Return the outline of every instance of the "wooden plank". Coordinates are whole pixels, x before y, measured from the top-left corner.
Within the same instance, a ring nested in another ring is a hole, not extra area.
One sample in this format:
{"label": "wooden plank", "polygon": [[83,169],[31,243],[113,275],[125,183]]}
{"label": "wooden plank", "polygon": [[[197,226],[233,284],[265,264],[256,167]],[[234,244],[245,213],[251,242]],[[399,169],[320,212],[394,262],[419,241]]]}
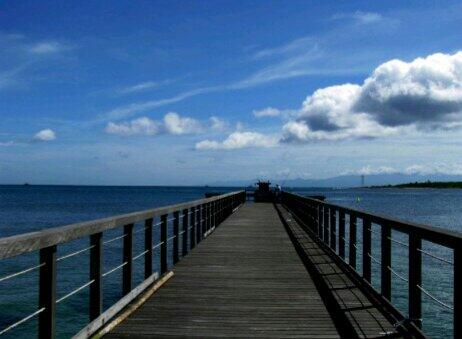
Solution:
{"label": "wooden plank", "polygon": [[272,204],[246,204],[224,222],[181,261],[174,268],[175,276],[164,285],[157,293],[106,336],[107,338],[138,337],[162,337],[166,336],[207,338],[216,337],[255,337],[292,338],[301,337],[324,338],[340,338],[339,333],[315,285],[296,252]]}

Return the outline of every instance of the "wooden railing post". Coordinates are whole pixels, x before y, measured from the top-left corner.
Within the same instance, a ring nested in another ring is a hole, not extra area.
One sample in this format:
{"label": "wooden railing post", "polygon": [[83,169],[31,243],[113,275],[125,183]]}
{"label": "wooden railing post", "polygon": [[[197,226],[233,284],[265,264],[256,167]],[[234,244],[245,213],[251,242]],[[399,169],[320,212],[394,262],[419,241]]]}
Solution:
{"label": "wooden railing post", "polygon": [[190,248],[192,249],[195,247],[196,243],[196,231],[195,212],[196,208],[195,207],[191,207],[190,210]]}
{"label": "wooden railing post", "polygon": [[186,210],[183,210],[182,231],[183,232],[182,239],[182,255],[183,257],[187,255],[188,251],[188,209],[184,209]]}
{"label": "wooden railing post", "polygon": [[391,270],[390,272],[391,264],[391,227],[387,224],[382,224],[381,227],[381,294],[387,299],[391,302]]}
{"label": "wooden railing post", "polygon": [[325,204],[324,207],[324,215],[323,219],[324,233],[324,243],[327,245],[329,245],[329,209]]}
{"label": "wooden railing post", "polygon": [[122,285],[122,294],[125,295],[131,291],[132,287],[133,258],[133,230],[134,224],[129,224],[124,226],[123,250],[123,261],[125,264],[123,267],[122,280],[123,278]]}
{"label": "wooden railing post", "polygon": [[56,312],[56,252],[57,248],[55,245],[47,247],[40,250],[40,264],[44,265],[40,267],[39,276],[39,309],[45,308],[39,315],[38,329],[39,333],[38,337],[41,339],[51,339],[55,338],[55,327],[56,321],[55,316]]}
{"label": "wooden railing post", "polygon": [[152,251],[153,243],[152,235],[153,233],[153,219],[151,218],[146,220],[145,221],[145,233],[144,237],[145,249],[146,253],[144,255],[144,273],[145,279],[146,279],[152,275],[152,255],[153,249]]}
{"label": "wooden railing post", "polygon": [[364,219],[363,217],[362,221],[363,231],[363,244],[362,249],[363,249],[362,253],[363,259],[363,277],[367,282],[371,283],[371,249],[371,223],[369,219]]}
{"label": "wooden railing post", "polygon": [[454,262],[454,279],[453,292],[454,290],[453,303],[454,307],[453,314],[453,338],[460,338],[462,335],[462,244],[460,244],[454,248],[453,258]]}
{"label": "wooden railing post", "polygon": [[197,227],[196,232],[196,243],[200,243],[202,239],[202,224],[201,220],[202,216],[202,205],[198,205],[196,209],[196,223]]}
{"label": "wooden railing post", "polygon": [[102,281],[103,259],[103,233],[99,232],[91,235],[90,238],[90,261],[89,265],[90,269],[90,281],[93,281],[89,288],[89,318],[91,322],[98,317],[102,312],[103,308]]}
{"label": "wooden railing post", "polygon": [[336,252],[336,212],[335,208],[330,208],[330,246],[333,251]]}
{"label": "wooden railing post", "polygon": [[345,257],[345,213],[342,209],[339,212],[339,255],[344,261]]}
{"label": "wooden railing post", "polygon": [[350,217],[349,244],[349,265],[354,269],[356,269],[356,261],[357,251],[356,247],[357,239],[357,216],[352,213],[350,213]]}
{"label": "wooden railing post", "polygon": [[419,287],[422,283],[422,261],[421,254],[420,250],[422,246],[422,242],[420,237],[414,233],[410,233],[409,236],[409,317],[417,326],[421,327],[421,320],[422,316],[421,307],[421,291]]}
{"label": "wooden railing post", "polygon": [[168,216],[169,215],[165,214],[161,216],[160,233],[160,243],[161,241],[160,250],[160,270],[161,274],[162,274],[166,273],[168,268],[167,265],[167,232],[168,230],[167,225],[168,221],[167,220]]}
{"label": "wooden railing post", "polygon": [[173,242],[173,264],[175,265],[179,260],[179,211],[175,211],[173,214],[173,237],[174,235]]}
{"label": "wooden railing post", "polygon": [[321,205],[319,204],[317,204],[317,225],[318,235],[319,239],[322,239],[323,235],[322,224],[322,212]]}

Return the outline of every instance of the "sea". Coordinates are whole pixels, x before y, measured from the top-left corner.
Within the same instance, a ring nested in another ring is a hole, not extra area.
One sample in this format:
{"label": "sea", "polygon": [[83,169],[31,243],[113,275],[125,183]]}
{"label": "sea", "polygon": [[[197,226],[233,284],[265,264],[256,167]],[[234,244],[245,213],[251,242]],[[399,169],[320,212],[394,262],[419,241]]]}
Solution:
{"label": "sea", "polygon": [[[239,189],[228,187],[125,187],[93,186],[31,186],[0,185],[0,238],[106,217],[203,198],[206,192],[227,192]],[[328,202],[409,221],[462,232],[462,190],[453,189],[402,189],[386,188],[338,189],[283,188],[288,191],[303,195],[324,195]],[[64,298],[57,305],[57,338],[70,338],[88,323],[88,288],[82,288],[79,292],[63,298],[76,289],[88,282],[89,252],[85,251],[70,257],[65,257],[89,246],[88,236],[62,245],[58,246],[58,258],[64,258],[57,262],[57,299]],[[423,250],[443,260],[423,254],[423,288],[439,302],[423,294],[423,329],[430,337],[447,338],[452,336],[452,316],[453,281],[452,250],[423,241]],[[39,262],[37,251],[0,261],[0,331],[37,311],[38,293],[38,269],[33,269],[24,274],[3,280],[13,273],[37,266]],[[403,314],[407,315],[407,280],[408,275],[407,236],[393,230],[392,257],[393,276],[392,301]],[[116,239],[104,246],[103,272],[108,272],[122,263],[121,251],[122,241],[115,238],[121,235],[121,229],[116,229],[104,233],[104,241]],[[121,297],[121,269],[103,278],[104,309],[108,308]],[[380,291],[380,268],[376,261],[380,263],[380,227],[372,224],[372,284]],[[34,316],[0,336],[6,338],[33,338],[37,330],[37,317]],[[134,246],[134,256],[143,250],[143,224],[135,225]],[[143,280],[143,259],[134,261],[134,286]],[[358,269],[361,274],[361,235],[358,231]],[[157,260],[154,264],[155,271],[160,268]],[[160,235],[154,231],[155,238]],[[153,254],[158,259],[158,253]]]}

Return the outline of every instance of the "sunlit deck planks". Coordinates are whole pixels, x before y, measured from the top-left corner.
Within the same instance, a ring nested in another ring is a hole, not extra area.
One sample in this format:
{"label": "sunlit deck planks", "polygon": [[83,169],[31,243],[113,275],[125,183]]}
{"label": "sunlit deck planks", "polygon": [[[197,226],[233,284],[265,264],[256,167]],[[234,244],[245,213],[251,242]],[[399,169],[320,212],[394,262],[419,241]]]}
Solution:
{"label": "sunlit deck planks", "polygon": [[338,331],[310,275],[305,268],[294,247],[275,209],[272,204],[246,204],[226,220],[203,242],[174,268],[175,275],[150,299],[110,333],[106,338],[145,337],[271,337],[292,337],[333,338],[339,337]]}

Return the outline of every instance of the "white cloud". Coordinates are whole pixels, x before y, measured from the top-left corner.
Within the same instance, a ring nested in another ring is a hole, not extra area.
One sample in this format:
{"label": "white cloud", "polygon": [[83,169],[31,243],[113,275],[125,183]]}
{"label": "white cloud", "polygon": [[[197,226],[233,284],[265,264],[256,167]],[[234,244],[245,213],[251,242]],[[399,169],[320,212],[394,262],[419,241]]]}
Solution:
{"label": "white cloud", "polygon": [[272,107],[268,107],[261,110],[255,110],[253,111],[253,115],[258,118],[263,117],[275,117],[280,115],[281,113],[282,112],[278,109]]}
{"label": "white cloud", "polygon": [[125,136],[136,135],[150,135],[150,136],[158,134],[160,130],[160,124],[157,122],[147,117],[143,117],[127,122],[117,123],[109,122],[105,130],[107,133]]}
{"label": "white cloud", "polygon": [[186,117],[180,117],[176,112],[169,112],[164,117],[164,127],[168,133],[177,135],[184,134],[188,134],[199,133],[203,130],[200,122],[192,118]]}
{"label": "white cloud", "polygon": [[277,138],[269,136],[264,135],[260,133],[254,132],[243,132],[237,131],[232,133],[224,140],[220,142],[216,141],[208,140],[204,140],[195,144],[196,151],[197,150],[223,149],[226,150],[247,148],[254,147],[272,147],[276,146],[278,142]]}
{"label": "white cloud", "polygon": [[149,89],[157,88],[161,86],[166,85],[172,82],[172,80],[168,79],[161,81],[148,81],[140,83],[134,85],[119,89],[117,92],[120,94],[128,94],[145,91]]}
{"label": "white cloud", "polygon": [[437,174],[444,175],[462,175],[462,164],[454,163],[430,163],[426,164],[414,164],[409,166],[398,168],[393,167],[389,166],[384,166],[374,167],[370,165],[365,166],[358,170],[350,171],[346,171],[340,174],[345,175],[365,175],[388,174],[398,174],[398,173],[410,175],[433,175]]}
{"label": "white cloud", "polygon": [[369,24],[376,23],[384,19],[380,13],[370,12],[356,11],[352,13],[339,13],[332,16],[333,21],[334,20],[343,19],[351,19],[361,24]]}
{"label": "white cloud", "polygon": [[407,174],[419,174],[424,175],[435,174],[458,175],[462,175],[462,164],[458,164],[454,163],[451,164],[447,163],[435,163],[431,164],[417,164],[406,167],[403,172]]}
{"label": "white cloud", "polygon": [[392,60],[383,64],[376,68],[371,76],[365,80],[360,94],[355,105],[355,109],[370,113],[380,123],[391,126],[414,124],[432,124],[442,126],[447,122],[460,121],[462,113],[462,51],[454,54],[447,54],[437,53],[424,58],[418,58],[409,63],[399,60]]}
{"label": "white cloud", "polygon": [[66,50],[70,48],[68,46],[58,42],[54,41],[44,41],[46,42],[41,42],[33,44],[34,45],[29,46],[29,51],[34,54],[41,55],[53,54],[61,52]]}
{"label": "white cloud", "polygon": [[226,130],[228,126],[228,124],[226,121],[215,116],[213,116],[209,119],[210,121],[210,123],[212,131],[220,132]]}
{"label": "white cloud", "polygon": [[147,117],[142,117],[129,121],[117,123],[113,122],[108,123],[105,129],[106,133],[124,136],[143,135],[153,136],[162,133],[174,134],[176,135],[198,133],[202,131],[202,126],[199,121],[192,118],[179,116],[176,112],[170,112],[165,115],[162,122],[155,121]]}
{"label": "white cloud", "polygon": [[338,140],[350,138],[371,138],[390,135],[400,132],[410,132],[419,129],[451,128],[460,127],[462,120],[462,51],[454,54],[435,54],[408,62],[393,60],[385,63],[376,68],[370,77],[366,79],[362,85],[348,84],[327,87],[317,90],[305,100],[297,118],[285,124],[283,128],[283,142],[306,142],[316,140]]}
{"label": "white cloud", "polygon": [[8,141],[6,142],[0,142],[0,147],[6,147],[15,145],[15,142],[13,141]]}
{"label": "white cloud", "polygon": [[35,141],[51,141],[56,139],[56,135],[54,131],[50,129],[44,129],[35,134],[34,138],[32,139]]}

